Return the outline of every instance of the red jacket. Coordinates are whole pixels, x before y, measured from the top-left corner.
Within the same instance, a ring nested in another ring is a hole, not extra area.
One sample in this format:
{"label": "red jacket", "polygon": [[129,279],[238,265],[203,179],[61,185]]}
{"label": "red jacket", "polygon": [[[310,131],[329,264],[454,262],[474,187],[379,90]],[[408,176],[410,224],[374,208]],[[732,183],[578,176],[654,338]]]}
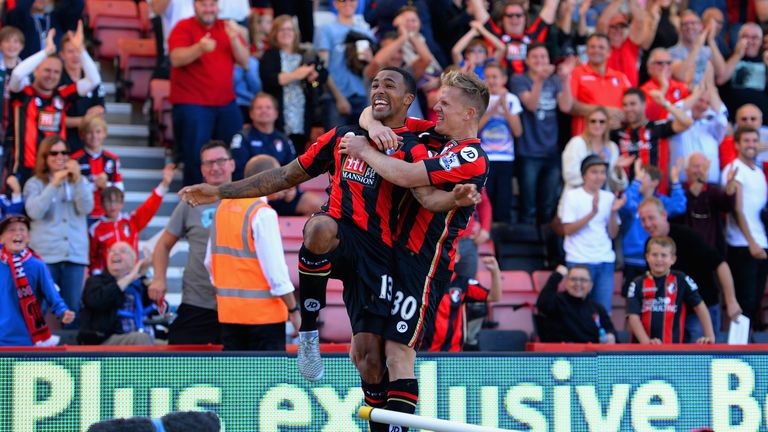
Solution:
{"label": "red jacket", "polygon": [[124,241],[131,244],[138,256],[138,244],[140,231],[145,228],[161,206],[163,195],[159,194],[156,188],[145,202],[131,214],[121,213],[116,220],[109,220],[104,216],[90,227],[89,232],[90,241],[89,254],[90,262],[89,269],[91,274],[101,273],[106,267],[108,250],[115,242]]}

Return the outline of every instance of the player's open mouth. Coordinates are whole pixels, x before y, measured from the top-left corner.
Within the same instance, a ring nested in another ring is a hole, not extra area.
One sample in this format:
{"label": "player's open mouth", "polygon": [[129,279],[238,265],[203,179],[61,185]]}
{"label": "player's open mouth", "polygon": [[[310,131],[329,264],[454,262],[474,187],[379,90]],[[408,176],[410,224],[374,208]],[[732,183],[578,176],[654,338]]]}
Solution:
{"label": "player's open mouth", "polygon": [[372,106],[374,110],[386,110],[389,106],[389,102],[383,99],[375,99],[373,102]]}

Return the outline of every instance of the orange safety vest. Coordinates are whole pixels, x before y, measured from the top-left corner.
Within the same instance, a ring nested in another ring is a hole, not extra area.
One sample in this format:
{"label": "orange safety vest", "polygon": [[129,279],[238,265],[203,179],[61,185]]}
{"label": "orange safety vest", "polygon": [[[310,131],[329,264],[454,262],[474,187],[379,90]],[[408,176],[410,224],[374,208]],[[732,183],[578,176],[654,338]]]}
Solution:
{"label": "orange safety vest", "polygon": [[251,223],[259,210],[269,205],[259,197],[251,199],[228,199],[222,200],[217,210],[210,234],[211,244],[211,271],[214,285],[217,290],[218,314],[220,323],[245,324],[268,324],[284,322],[288,319],[287,307],[281,298],[272,296],[269,285],[261,267],[253,239]]}

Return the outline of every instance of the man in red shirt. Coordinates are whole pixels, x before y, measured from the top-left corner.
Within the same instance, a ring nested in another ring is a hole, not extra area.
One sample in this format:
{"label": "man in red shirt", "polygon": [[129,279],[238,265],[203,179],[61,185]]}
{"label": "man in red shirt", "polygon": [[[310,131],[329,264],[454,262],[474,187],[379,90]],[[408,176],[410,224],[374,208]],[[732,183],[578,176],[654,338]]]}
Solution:
{"label": "man in red shirt", "polygon": [[193,184],[202,182],[200,171],[200,149],[205,142],[214,139],[230,142],[233,136],[242,126],[242,117],[235,100],[233,81],[233,70],[235,62],[246,68],[249,54],[236,23],[217,19],[219,8],[217,0],[194,0],[194,17],[179,21],[170,33],[168,42],[171,67],[171,87],[169,100],[173,105],[173,124],[174,136],[180,156],[184,161],[184,184]]}
{"label": "man in red shirt", "polygon": [[629,4],[631,15],[631,20],[619,10],[624,2],[618,1],[612,1],[604,10],[600,17],[595,31],[607,34],[610,41],[611,50],[607,64],[609,68],[625,73],[632,86],[638,86],[638,64],[640,48],[644,45],[650,32],[647,25],[647,14],[639,5],[637,0],[631,0]]}
{"label": "man in red shirt", "polygon": [[668,51],[663,48],[656,48],[650,52],[647,64],[647,68],[650,79],[640,87],[646,95],[646,116],[649,121],[663,120],[668,117],[668,111],[663,107],[657,104],[650,96],[650,91],[655,90],[661,91],[667,101],[672,104],[686,98],[690,93],[685,82],[672,79],[672,59]]}
{"label": "man in red shirt", "polygon": [[586,51],[588,59],[587,64],[576,66],[571,75],[571,86],[573,98],[573,106],[571,112],[573,117],[571,135],[579,135],[585,128],[585,116],[599,106],[605,108],[610,115],[609,126],[613,128],[619,127],[624,117],[622,111],[622,96],[625,90],[631,88],[631,84],[625,74],[608,67],[607,62],[610,48],[608,36],[596,32],[588,38]]}

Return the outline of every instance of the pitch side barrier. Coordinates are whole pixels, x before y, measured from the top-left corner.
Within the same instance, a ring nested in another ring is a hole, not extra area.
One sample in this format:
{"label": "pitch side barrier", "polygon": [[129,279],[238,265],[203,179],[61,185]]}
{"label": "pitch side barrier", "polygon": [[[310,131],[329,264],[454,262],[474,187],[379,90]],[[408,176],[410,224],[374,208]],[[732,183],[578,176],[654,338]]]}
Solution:
{"label": "pitch side barrier", "polygon": [[[652,351],[537,352],[500,354],[420,355],[416,364],[420,390],[417,416],[511,430],[552,431],[684,431],[706,427],[719,431],[768,431],[768,353],[763,346],[722,347],[689,345],[684,347],[651,347]],[[219,415],[226,431],[295,432],[367,431],[367,424],[356,415],[363,401],[358,374],[345,354],[324,355],[325,377],[318,383],[307,382],[297,374],[294,355],[210,352],[130,352],[0,351],[0,431],[78,431],[99,420],[136,415],[158,417],[175,410],[212,410]],[[619,345],[619,349],[645,348]]]}

